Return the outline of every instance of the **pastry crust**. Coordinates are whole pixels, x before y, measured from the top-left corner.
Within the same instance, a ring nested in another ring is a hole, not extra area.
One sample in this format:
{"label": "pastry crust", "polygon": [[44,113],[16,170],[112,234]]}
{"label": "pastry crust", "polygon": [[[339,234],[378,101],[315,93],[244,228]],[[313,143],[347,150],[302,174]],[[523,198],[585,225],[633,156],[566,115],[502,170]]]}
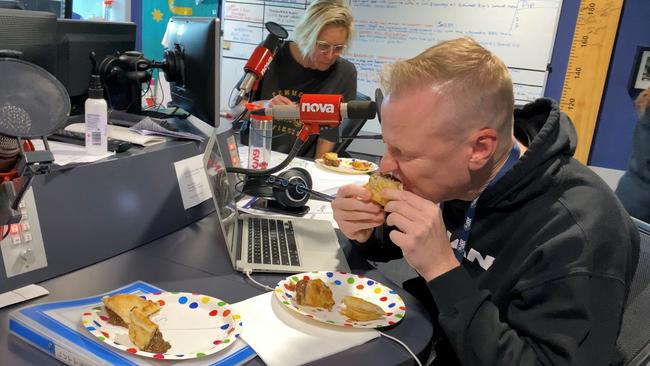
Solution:
{"label": "pastry crust", "polygon": [[308,280],[302,279],[296,285],[296,302],[300,305],[325,308],[330,312],[335,303],[333,297],[331,289],[320,279]]}
{"label": "pastry crust", "polygon": [[381,191],[385,188],[403,190],[403,186],[401,182],[393,177],[389,175],[382,174],[377,172],[371,175],[368,182],[363,186],[372,194],[371,200],[377,203],[383,207],[389,201],[381,195]]}
{"label": "pastry crust", "polygon": [[385,315],[383,309],[377,305],[357,297],[351,296],[345,296],[342,302],[346,307],[340,311],[341,314],[348,317],[349,319],[357,321],[369,321],[379,319]]}
{"label": "pastry crust", "polygon": [[143,312],[136,308],[130,314],[130,322],[128,329],[129,339],[142,351],[154,353],[165,353],[171,346],[168,342],[164,340],[158,326],[147,317]]}
{"label": "pastry crust", "polygon": [[366,171],[370,169],[371,165],[371,163],[367,161],[363,160],[354,160],[351,164],[353,169],[355,170],[362,171]]}
{"label": "pastry crust", "polygon": [[102,300],[109,316],[109,323],[119,326],[128,327],[130,320],[130,314],[132,310],[137,308],[147,317],[156,312],[160,309],[159,305],[149,300],[145,300],[138,296],[133,294],[118,294],[113,296],[103,298]]}
{"label": "pastry crust", "polygon": [[340,165],[340,161],[338,157],[337,153],[332,152],[328,152],[323,155],[323,164],[330,166],[337,167]]}

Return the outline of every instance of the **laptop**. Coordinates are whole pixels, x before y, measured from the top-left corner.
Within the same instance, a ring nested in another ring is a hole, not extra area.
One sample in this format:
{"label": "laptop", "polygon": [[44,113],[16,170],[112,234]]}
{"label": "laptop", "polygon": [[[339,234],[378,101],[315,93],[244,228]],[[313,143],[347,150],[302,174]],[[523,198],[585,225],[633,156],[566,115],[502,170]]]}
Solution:
{"label": "laptop", "polygon": [[305,219],[291,219],[243,214],[238,212],[229,183],[216,132],[209,139],[203,158],[203,162],[229,255],[234,269],[243,272],[259,272],[298,273],[310,271],[338,271],[349,272],[350,269],[333,227],[330,221]]}

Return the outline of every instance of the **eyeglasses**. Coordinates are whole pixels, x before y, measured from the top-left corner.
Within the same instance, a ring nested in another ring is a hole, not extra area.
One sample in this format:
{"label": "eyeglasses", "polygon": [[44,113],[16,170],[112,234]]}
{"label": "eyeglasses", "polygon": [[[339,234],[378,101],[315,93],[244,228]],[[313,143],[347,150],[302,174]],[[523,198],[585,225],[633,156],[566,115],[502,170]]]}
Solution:
{"label": "eyeglasses", "polygon": [[324,41],[321,41],[317,40],[316,42],[317,50],[323,54],[329,54],[332,50],[335,55],[339,55],[345,52],[347,45],[343,44],[335,45],[330,44]]}

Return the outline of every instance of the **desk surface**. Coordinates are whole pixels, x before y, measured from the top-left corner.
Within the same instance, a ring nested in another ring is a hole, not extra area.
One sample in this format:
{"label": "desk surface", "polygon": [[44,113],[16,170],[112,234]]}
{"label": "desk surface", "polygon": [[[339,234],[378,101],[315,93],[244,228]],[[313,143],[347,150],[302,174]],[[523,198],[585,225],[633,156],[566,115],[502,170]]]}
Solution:
{"label": "desk surface", "polygon": [[[47,296],[0,310],[0,364],[16,366],[21,365],[57,365],[58,361],[8,333],[8,313],[22,306],[90,296],[106,292],[137,280],[143,280],[166,290],[196,292],[218,297],[230,303],[235,303],[259,294],[265,291],[251,283],[241,274],[232,269],[219,228],[217,215],[213,214],[155,241],[104,261],[41,283],[51,293]],[[424,308],[411,296],[389,280],[365,261],[350,246],[348,241],[339,236],[353,273],[361,274],[387,284],[397,291],[407,304],[407,316],[397,326],[385,330],[386,333],[403,341],[422,359],[427,360],[432,333],[432,326]],[[380,337],[362,345],[312,363],[314,365],[359,365],[363,364],[380,365],[413,364],[411,357],[402,347],[390,340]],[[255,279],[272,287],[286,275],[277,274],[254,274]],[[264,364],[258,357],[248,363],[254,365]]]}

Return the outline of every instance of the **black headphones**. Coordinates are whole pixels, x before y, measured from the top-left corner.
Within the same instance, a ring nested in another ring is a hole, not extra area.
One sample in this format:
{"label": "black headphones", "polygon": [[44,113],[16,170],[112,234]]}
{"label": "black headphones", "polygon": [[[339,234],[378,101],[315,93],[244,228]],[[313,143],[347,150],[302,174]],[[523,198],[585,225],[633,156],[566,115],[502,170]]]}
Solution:
{"label": "black headphones", "polygon": [[185,74],[183,58],[184,54],[179,45],[175,44],[173,48],[164,50],[164,62],[159,62],[145,58],[143,53],[137,51],[117,52],[113,55],[109,55],[103,58],[98,66],[98,72],[104,78],[110,78],[117,77],[139,82],[148,82],[151,78],[151,74],[147,71],[154,68],[163,69],[167,81],[179,83],[184,85],[185,81]]}
{"label": "black headphones", "polygon": [[290,208],[296,208],[304,206],[309,199],[312,186],[312,180],[308,171],[302,168],[297,167],[286,170],[278,175],[248,176],[244,184],[242,192],[251,196],[272,198],[283,206]]}

